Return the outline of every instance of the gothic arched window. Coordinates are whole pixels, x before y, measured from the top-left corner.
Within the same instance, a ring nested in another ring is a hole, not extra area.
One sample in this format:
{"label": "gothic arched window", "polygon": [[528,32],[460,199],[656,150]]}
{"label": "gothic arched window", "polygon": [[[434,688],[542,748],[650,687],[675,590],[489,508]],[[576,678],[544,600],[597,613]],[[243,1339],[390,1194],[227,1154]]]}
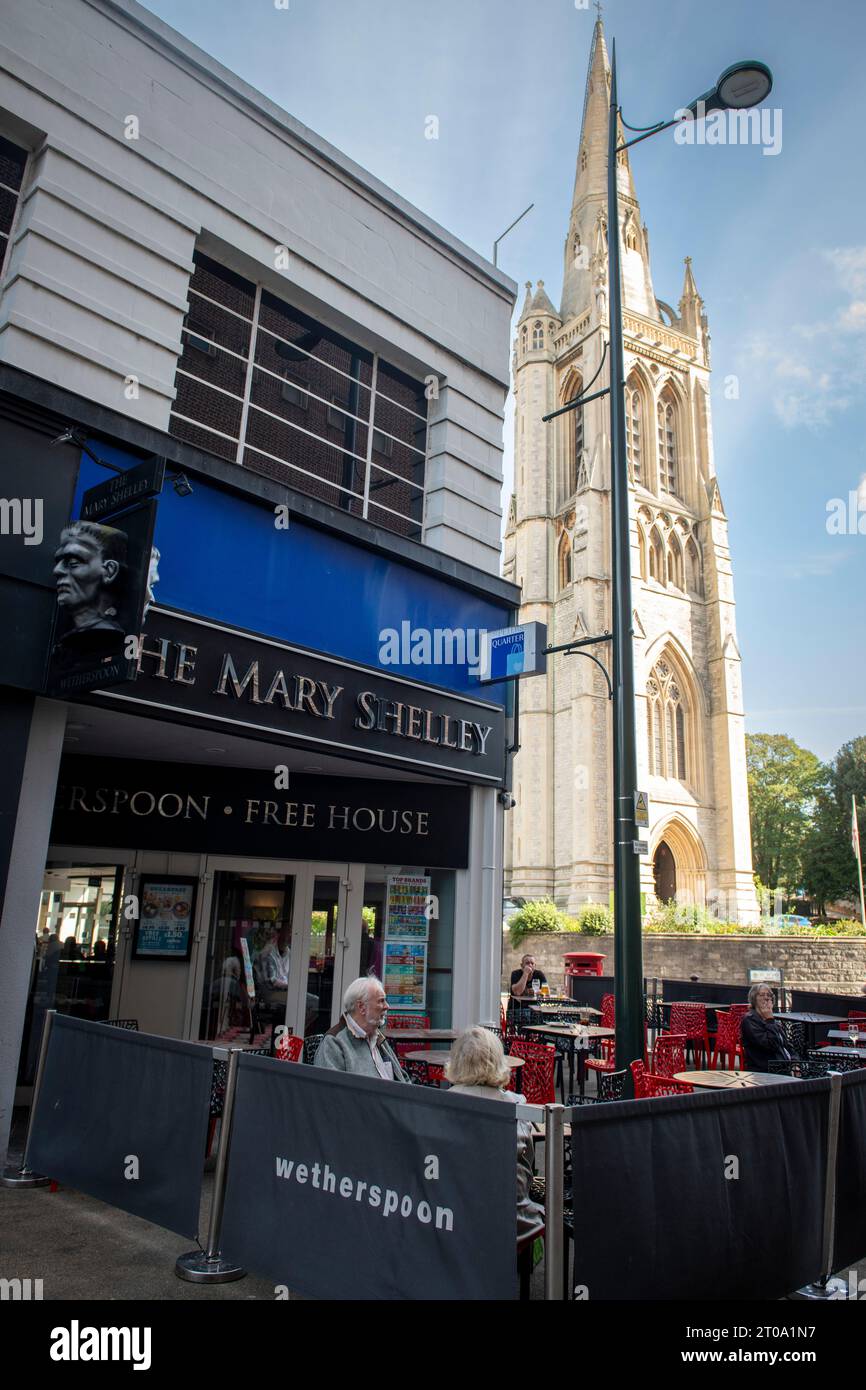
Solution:
{"label": "gothic arched window", "polygon": [[625,406],[627,457],[630,474],[634,482],[646,486],[647,481],[644,463],[644,441],[642,392],[632,379],[627,385],[625,395]]}
{"label": "gothic arched window", "polygon": [[665,660],[660,660],[656,665],[647,684],[648,764],[650,774],[686,782],[687,778],[687,713],[679,685],[671,668]]}
{"label": "gothic arched window", "polygon": [[559,547],[558,564],[558,586],[560,590],[564,588],[572,582],[572,554],[570,538],[566,531],[562,536]]}
{"label": "gothic arched window", "polygon": [[667,549],[667,571],[668,583],[681,591],[684,589],[683,558],[681,547],[676,535],[672,534],[669,539]]}
{"label": "gothic arched window", "polygon": [[580,157],[580,163],[581,171],[584,172],[587,167],[587,154],[585,149],[582,149]]}
{"label": "gothic arched window", "polygon": [[647,547],[646,536],[642,526],[638,524],[639,569],[641,579],[646,580],[648,576],[647,563]]}
{"label": "gothic arched window", "polygon": [[528,346],[528,330],[526,325],[524,325],[521,332],[521,347],[524,354],[527,350]]}
{"label": "gothic arched window", "polygon": [[661,585],[665,585],[665,555],[663,543],[658,530],[654,526],[649,539],[649,577]]}
{"label": "gothic arched window", "polygon": [[703,589],[702,570],[699,550],[694,537],[690,537],[686,545],[685,564],[687,592],[703,597]]}
{"label": "gothic arched window", "polygon": [[532,346],[533,350],[543,349],[544,345],[544,326],[541,321],[537,321],[533,324],[532,337]]}
{"label": "gothic arched window", "polygon": [[676,407],[671,393],[666,389],[657,405],[659,478],[660,490],[679,496],[679,469]]}

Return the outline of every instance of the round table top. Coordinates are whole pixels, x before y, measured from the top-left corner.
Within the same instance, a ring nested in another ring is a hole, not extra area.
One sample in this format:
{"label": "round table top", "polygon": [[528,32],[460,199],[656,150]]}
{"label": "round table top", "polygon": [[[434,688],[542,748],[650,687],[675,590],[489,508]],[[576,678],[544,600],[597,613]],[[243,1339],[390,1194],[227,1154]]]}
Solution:
{"label": "round table top", "polygon": [[799,1078],[783,1074],[752,1072],[700,1070],[676,1072],[673,1079],[689,1083],[696,1087],[715,1089],[743,1089],[779,1083],[783,1084],[799,1081]]}
{"label": "round table top", "polygon": [[548,1023],[542,1024],[527,1025],[524,1031],[535,1031],[571,1037],[576,1037],[582,1034],[590,1038],[609,1037],[615,1036],[615,1029],[593,1025],[576,1025]]}
{"label": "round table top", "polygon": [[[436,1066],[444,1066],[450,1058],[450,1051],[440,1050],[417,1050],[404,1053],[404,1059],[425,1063]],[[512,1069],[522,1067],[525,1063],[525,1059],[506,1055],[505,1060]]]}

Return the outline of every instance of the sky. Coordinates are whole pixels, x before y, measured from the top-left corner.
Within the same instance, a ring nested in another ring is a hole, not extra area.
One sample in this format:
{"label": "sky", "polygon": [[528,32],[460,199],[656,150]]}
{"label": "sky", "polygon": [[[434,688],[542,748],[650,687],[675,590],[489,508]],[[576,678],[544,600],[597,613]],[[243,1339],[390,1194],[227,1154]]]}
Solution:
{"label": "sky", "polygon": [[[729,523],[748,732],[785,733],[826,760],[846,741],[866,732],[866,649],[861,608],[866,550],[866,191],[861,131],[866,111],[862,57],[866,44],[866,3],[856,0],[728,0],[718,6],[686,0],[607,0],[602,9],[607,39],[617,41],[619,93],[625,120],[640,127],[667,117],[712,86],[721,70],[741,58],[761,58],[774,72],[772,155],[758,145],[679,146],[668,131],[632,151],[632,174],[649,233],[655,293],[675,306],[681,293],[684,255],[690,255],[712,334],[714,448],[720,488]],[[148,8],[484,255],[492,256],[493,241],[530,202],[535,207],[500,245],[499,264],[517,283],[540,279],[557,302],[595,8],[582,0],[243,0],[150,0]],[[504,508],[511,489],[512,411],[506,413]],[[430,115],[438,117],[438,140],[424,137]]]}

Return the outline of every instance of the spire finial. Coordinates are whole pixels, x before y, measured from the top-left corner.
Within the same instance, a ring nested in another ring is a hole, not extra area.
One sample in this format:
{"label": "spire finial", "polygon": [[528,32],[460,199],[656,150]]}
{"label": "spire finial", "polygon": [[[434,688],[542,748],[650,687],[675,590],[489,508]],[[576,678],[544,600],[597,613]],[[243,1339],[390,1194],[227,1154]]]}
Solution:
{"label": "spire finial", "polygon": [[602,0],[595,0],[595,7],[597,11],[597,23],[602,21]]}

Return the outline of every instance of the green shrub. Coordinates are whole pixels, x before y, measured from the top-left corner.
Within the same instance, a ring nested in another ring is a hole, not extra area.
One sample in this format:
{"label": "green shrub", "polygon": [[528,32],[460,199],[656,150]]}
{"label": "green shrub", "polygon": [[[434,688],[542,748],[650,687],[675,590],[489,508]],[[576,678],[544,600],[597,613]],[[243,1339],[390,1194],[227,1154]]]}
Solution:
{"label": "green shrub", "polygon": [[509,940],[512,947],[518,947],[527,935],[565,931],[570,929],[571,919],[548,897],[527,902],[511,919],[509,926]]}
{"label": "green shrub", "polygon": [[613,934],[613,924],[610,911],[606,905],[589,903],[582,906],[579,910],[576,918],[571,919],[575,923],[572,929],[588,936],[605,936]]}

